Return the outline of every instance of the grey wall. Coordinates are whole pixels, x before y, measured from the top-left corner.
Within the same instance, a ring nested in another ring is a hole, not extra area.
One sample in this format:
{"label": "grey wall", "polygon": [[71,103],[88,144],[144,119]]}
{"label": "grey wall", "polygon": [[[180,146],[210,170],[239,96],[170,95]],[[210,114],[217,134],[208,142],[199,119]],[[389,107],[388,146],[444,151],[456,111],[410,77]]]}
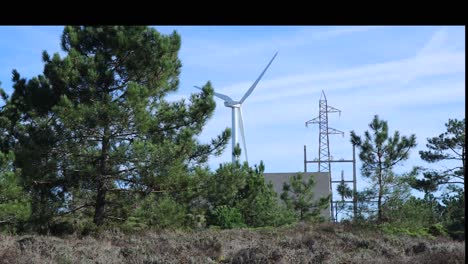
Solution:
{"label": "grey wall", "polygon": [[[330,193],[330,182],[329,173],[319,172],[308,172],[306,173],[302,173],[305,180],[309,180],[309,177],[313,176],[316,182],[314,192],[314,200],[318,200],[320,198],[328,196]],[[272,182],[275,190],[279,195],[282,193],[283,183],[289,181],[289,178],[297,174],[297,173],[264,173],[265,178],[267,182]],[[329,219],[330,217],[330,207],[329,209],[322,210],[321,214],[324,218]]]}

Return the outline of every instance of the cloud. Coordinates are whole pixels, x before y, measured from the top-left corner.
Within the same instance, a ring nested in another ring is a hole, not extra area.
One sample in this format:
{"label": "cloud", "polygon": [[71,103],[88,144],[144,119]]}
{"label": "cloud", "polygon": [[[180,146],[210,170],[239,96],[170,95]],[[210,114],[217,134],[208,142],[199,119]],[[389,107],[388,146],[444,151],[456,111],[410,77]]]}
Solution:
{"label": "cloud", "polygon": [[[283,76],[275,79],[263,80],[258,86],[254,92],[258,95],[250,101],[264,101],[273,100],[287,96],[301,96],[309,94],[314,94],[321,90],[329,91],[342,90],[347,90],[358,87],[375,86],[385,83],[393,83],[396,85],[404,84],[414,80],[428,76],[457,73],[462,73],[465,71],[464,52],[443,52],[439,53],[422,55],[400,60],[354,67],[335,71]],[[218,91],[225,94],[231,95],[235,98],[240,96],[253,84],[250,82],[242,82],[227,86],[221,87]]]}
{"label": "cloud", "polygon": [[246,40],[245,38],[235,39],[229,42],[222,42],[211,39],[189,37],[184,39],[184,43],[189,43],[192,45],[182,46],[182,52],[185,58],[184,63],[196,65],[199,67],[216,65],[218,63],[224,63],[224,60],[233,58],[240,55],[245,56],[267,52],[272,53],[280,49],[293,48],[309,45],[319,41],[323,41],[354,33],[366,32],[370,30],[383,28],[384,27],[370,26],[327,27],[323,31],[323,27],[311,26],[306,27],[301,27],[300,29],[287,34],[278,34],[274,36],[267,36]]}
{"label": "cloud", "polygon": [[427,54],[431,54],[436,53],[442,51],[446,51],[448,47],[447,43],[449,39],[449,36],[447,28],[443,28],[438,30],[432,35],[430,39],[425,45],[417,54],[417,56],[423,56]]}

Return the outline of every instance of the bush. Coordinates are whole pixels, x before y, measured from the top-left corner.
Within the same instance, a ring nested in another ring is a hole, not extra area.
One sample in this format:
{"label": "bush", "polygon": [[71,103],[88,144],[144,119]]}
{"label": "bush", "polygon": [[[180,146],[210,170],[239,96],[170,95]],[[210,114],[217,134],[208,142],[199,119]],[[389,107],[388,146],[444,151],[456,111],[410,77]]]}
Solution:
{"label": "bush", "polygon": [[276,206],[272,208],[274,209],[274,213],[271,218],[269,225],[277,227],[280,226],[290,225],[295,223],[298,221],[297,214],[292,210],[285,205],[281,204],[276,204]]}
{"label": "bush", "polygon": [[387,223],[388,224],[383,224],[379,226],[384,233],[392,235],[397,235],[402,234],[414,237],[418,237],[433,238],[433,236],[428,232],[428,228],[418,227],[420,228],[412,228],[395,226]]}
{"label": "bush", "polygon": [[264,169],[263,161],[257,166],[249,167],[247,163],[241,164],[237,163],[221,165],[216,172],[205,179],[206,183],[206,207],[209,211],[206,221],[208,225],[216,225],[222,228],[244,227],[242,226],[255,227],[278,226],[294,223],[297,219],[295,212],[280,203],[272,184],[266,183],[263,173]]}
{"label": "bush", "polygon": [[153,195],[150,195],[143,200],[141,206],[135,210],[135,212],[129,217],[128,217],[123,226],[123,229],[127,231],[138,231],[148,228],[146,227],[169,228],[179,228],[185,226],[186,218],[186,208],[182,205],[178,203],[168,195],[164,195],[158,199]]}
{"label": "bush", "polygon": [[330,196],[321,198],[316,201],[314,199],[314,188],[316,183],[314,178],[311,177],[307,180],[303,179],[303,174],[299,173],[290,178],[288,182],[283,183],[283,191],[280,197],[290,209],[292,209],[296,211],[300,220],[319,221],[323,218],[320,214],[322,210],[328,208]]}
{"label": "bush", "polygon": [[148,228],[148,227],[144,220],[138,217],[135,217],[131,216],[120,226],[121,230],[127,233],[131,233],[138,232],[142,231]]}
{"label": "bush", "polygon": [[458,188],[451,186],[452,193],[447,193],[443,195],[442,203],[444,204],[444,225],[447,229],[447,233],[454,239],[459,240],[465,240],[465,195],[464,188]]}
{"label": "bush", "polygon": [[217,225],[224,229],[237,228],[244,227],[246,226],[242,215],[238,209],[222,205],[222,206],[217,206],[213,212],[213,213],[215,220],[215,225]]}
{"label": "bush", "polygon": [[428,233],[432,235],[437,237],[438,236],[447,236],[448,234],[446,229],[442,224],[438,223],[437,224],[431,225],[428,229]]}
{"label": "bush", "polygon": [[75,233],[75,226],[71,223],[67,221],[56,221],[58,222],[51,223],[49,227],[50,234],[56,236],[69,235]]}

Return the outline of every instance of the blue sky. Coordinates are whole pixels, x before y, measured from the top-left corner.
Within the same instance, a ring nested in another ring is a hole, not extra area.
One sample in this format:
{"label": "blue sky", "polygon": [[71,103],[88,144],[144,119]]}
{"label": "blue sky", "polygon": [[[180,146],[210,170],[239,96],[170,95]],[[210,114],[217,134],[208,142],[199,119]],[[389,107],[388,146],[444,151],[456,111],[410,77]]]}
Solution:
{"label": "blue sky", "polygon": [[[330,135],[331,155],[336,159],[351,158],[352,150],[349,140],[349,132],[353,130],[362,135],[375,114],[388,121],[391,132],[398,129],[402,135],[416,134],[418,145],[406,162],[397,171],[405,171],[416,165],[430,166],[419,158],[418,151],[425,148],[426,138],[435,136],[445,131],[444,123],[450,118],[463,119],[465,114],[465,27],[401,26],[397,27],[355,26],[338,27],[334,26],[155,26],[161,33],[169,33],[176,29],[182,38],[180,57],[183,65],[179,91],[171,95],[172,99],[187,98],[190,93],[197,92],[193,85],[202,85],[211,80],[216,91],[229,95],[234,99],[240,99],[264,68],[275,52],[279,52],[277,57],[255,90],[243,104],[244,125],[250,164],[258,164],[262,159],[266,166],[266,172],[295,172],[303,170],[303,146],[307,144],[309,160],[318,156],[318,126],[305,127],[305,122],[317,116],[321,90],[325,91],[329,104],[343,111],[340,116],[332,113],[329,118],[329,126],[345,132],[345,136]],[[32,77],[42,72],[41,52],[46,49],[49,53],[60,52],[60,35],[63,27],[4,27],[0,28],[0,80],[7,93],[11,93],[11,71],[16,68],[23,76]],[[221,100],[216,99],[217,109],[199,140],[206,142],[226,127],[231,127],[231,111],[223,105]],[[208,161],[213,170],[220,163],[230,161],[230,144],[224,154]],[[351,166],[337,166],[333,166],[333,176],[338,178],[343,168],[346,177],[351,177]],[[315,171],[317,166],[309,165],[308,171]]]}

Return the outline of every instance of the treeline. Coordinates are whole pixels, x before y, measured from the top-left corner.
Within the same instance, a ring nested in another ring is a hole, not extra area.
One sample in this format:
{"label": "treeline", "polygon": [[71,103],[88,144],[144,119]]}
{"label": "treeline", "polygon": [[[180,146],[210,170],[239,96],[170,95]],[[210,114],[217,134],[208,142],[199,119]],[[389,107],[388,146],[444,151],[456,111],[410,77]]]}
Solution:
{"label": "treeline", "polygon": [[[465,191],[464,187],[465,165],[465,120],[450,119],[445,125],[446,131],[435,137],[427,139],[426,150],[419,151],[420,158],[428,163],[437,164],[441,169],[437,170],[420,167],[415,167],[402,174],[395,173],[394,168],[409,158],[410,152],[416,145],[416,135],[403,136],[396,130],[391,136],[387,121],[382,120],[376,115],[369,125],[370,130],[364,132],[364,136],[359,136],[351,130],[351,142],[359,149],[359,157],[362,163],[361,175],[370,182],[370,186],[356,193],[358,206],[357,215],[353,217],[353,221],[367,224],[371,221],[376,223],[385,231],[392,233],[406,233],[412,235],[449,235],[455,239],[465,239]],[[352,198],[352,190],[347,185],[339,185],[336,190],[344,197]],[[424,194],[423,198],[414,197],[411,190],[418,190]],[[347,209],[344,203],[338,206],[343,211],[351,211],[351,207]]]}
{"label": "treeline", "polygon": [[[305,183],[299,174],[284,186],[284,191],[279,197],[263,177],[264,164],[251,167],[246,163],[223,163],[213,172],[206,165],[208,157],[223,153],[230,137],[230,129],[225,129],[207,144],[196,139],[215,110],[212,86],[208,81],[200,93],[193,93],[188,100],[168,101],[165,97],[178,89],[181,63],[178,57],[181,41],[177,32],[163,36],[153,28],[141,26],[114,26],[94,27],[66,26],[61,37],[61,46],[66,55],[42,53],[44,69],[42,74],[30,79],[22,78],[17,71],[13,71],[13,91],[11,95],[1,92],[4,103],[0,112],[0,229],[9,232],[35,232],[47,234],[79,233],[86,234],[105,228],[118,228],[129,232],[154,228],[199,228],[216,225],[222,228],[276,226],[302,221],[321,221],[320,210],[328,206],[328,197],[313,202],[313,178]],[[439,228],[442,233],[447,231],[464,237],[464,189],[457,183],[464,182],[464,121],[450,120],[445,134],[428,141],[428,151],[421,153],[421,157],[429,162],[460,158],[446,153],[452,151],[462,156],[463,167],[447,171],[423,171],[423,179],[416,177],[421,169],[417,168],[407,175],[395,175],[392,167],[408,158],[409,150],[415,146],[415,137],[402,137],[397,133],[389,138],[387,123],[376,117],[371,126],[373,134],[367,132],[362,139],[352,132],[352,143],[358,147],[363,165],[362,174],[376,183],[376,187],[359,192],[359,217],[353,221],[375,221],[387,228]],[[410,197],[410,187],[425,191],[424,199]],[[441,197],[433,196],[440,186],[451,185]],[[350,191],[347,186],[341,186],[338,190],[349,197]],[[374,213],[370,207],[376,198],[378,211]]]}

